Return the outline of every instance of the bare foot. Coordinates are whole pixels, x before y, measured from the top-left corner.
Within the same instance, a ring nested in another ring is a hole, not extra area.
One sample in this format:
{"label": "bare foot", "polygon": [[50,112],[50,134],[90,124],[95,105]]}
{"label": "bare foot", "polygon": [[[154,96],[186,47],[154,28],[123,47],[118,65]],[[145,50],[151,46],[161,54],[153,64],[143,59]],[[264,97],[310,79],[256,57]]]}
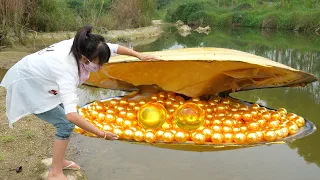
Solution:
{"label": "bare foot", "polygon": [[118,136],[117,135],[110,132],[105,132],[106,134],[106,138],[104,139],[109,140],[114,140],[118,139]]}
{"label": "bare foot", "polygon": [[58,174],[54,174],[50,171],[48,176],[48,180],[68,180],[70,179],[66,177],[62,172]]}

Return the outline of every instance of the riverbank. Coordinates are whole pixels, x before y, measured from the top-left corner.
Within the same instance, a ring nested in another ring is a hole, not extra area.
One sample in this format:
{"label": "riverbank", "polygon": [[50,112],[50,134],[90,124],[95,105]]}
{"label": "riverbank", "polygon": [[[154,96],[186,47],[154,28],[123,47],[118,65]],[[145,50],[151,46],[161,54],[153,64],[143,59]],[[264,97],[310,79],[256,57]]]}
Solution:
{"label": "riverbank", "polygon": [[[8,180],[15,179],[38,179],[43,172],[48,169],[40,163],[42,159],[48,158],[52,156],[51,151],[55,131],[54,127],[47,123],[32,115],[27,116],[16,122],[13,129],[9,128],[8,121],[6,115],[5,97],[6,93],[4,88],[0,87],[0,170],[0,179]],[[51,44],[62,40],[71,38],[76,32],[58,32],[56,33],[42,33],[31,35],[29,37],[26,45],[16,44],[9,48],[2,49],[0,52],[0,69],[8,69],[23,57]],[[155,25],[136,29],[117,30],[109,31],[102,34],[108,42],[116,43],[131,47],[150,43],[156,40],[161,35],[162,31],[161,25]],[[74,160],[72,154],[77,154],[73,151],[70,145],[67,154],[68,160]],[[18,173],[14,170],[20,166],[22,167],[22,171]]]}

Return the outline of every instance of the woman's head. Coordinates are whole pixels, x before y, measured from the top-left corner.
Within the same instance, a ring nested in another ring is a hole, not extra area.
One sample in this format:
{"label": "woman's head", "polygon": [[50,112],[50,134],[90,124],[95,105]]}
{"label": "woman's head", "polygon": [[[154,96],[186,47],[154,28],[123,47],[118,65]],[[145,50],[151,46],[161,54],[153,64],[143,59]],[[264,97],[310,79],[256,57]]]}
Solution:
{"label": "woman's head", "polygon": [[80,69],[79,66],[80,62],[88,64],[90,62],[91,62],[95,64],[101,65],[108,62],[111,54],[110,50],[108,46],[105,42],[105,38],[100,35],[94,34],[92,34],[92,31],[93,27],[89,25],[83,27],[79,30],[74,38],[73,44],[70,51],[74,56],[76,59],[78,66],[78,70]]}

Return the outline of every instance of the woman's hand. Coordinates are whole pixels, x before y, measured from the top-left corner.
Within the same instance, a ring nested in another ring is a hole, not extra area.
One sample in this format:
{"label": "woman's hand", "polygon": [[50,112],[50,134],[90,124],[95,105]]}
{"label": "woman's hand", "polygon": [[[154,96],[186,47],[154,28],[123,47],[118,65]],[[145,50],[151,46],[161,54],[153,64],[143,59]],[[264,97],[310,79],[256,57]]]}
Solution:
{"label": "woman's hand", "polygon": [[161,60],[163,60],[158,57],[151,55],[144,54],[140,54],[138,57],[140,60],[145,61],[150,61]]}

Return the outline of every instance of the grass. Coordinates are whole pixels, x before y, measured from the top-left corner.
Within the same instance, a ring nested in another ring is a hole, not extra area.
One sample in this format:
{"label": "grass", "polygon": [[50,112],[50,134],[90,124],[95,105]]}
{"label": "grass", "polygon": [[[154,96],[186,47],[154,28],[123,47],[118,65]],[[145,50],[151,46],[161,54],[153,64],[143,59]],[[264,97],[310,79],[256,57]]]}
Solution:
{"label": "grass", "polygon": [[29,139],[33,139],[35,135],[34,134],[32,131],[28,130],[26,130],[25,133],[25,137]]}
{"label": "grass", "polygon": [[5,136],[0,136],[0,141],[4,143],[6,143],[13,142],[15,138],[13,136],[9,135]]}

